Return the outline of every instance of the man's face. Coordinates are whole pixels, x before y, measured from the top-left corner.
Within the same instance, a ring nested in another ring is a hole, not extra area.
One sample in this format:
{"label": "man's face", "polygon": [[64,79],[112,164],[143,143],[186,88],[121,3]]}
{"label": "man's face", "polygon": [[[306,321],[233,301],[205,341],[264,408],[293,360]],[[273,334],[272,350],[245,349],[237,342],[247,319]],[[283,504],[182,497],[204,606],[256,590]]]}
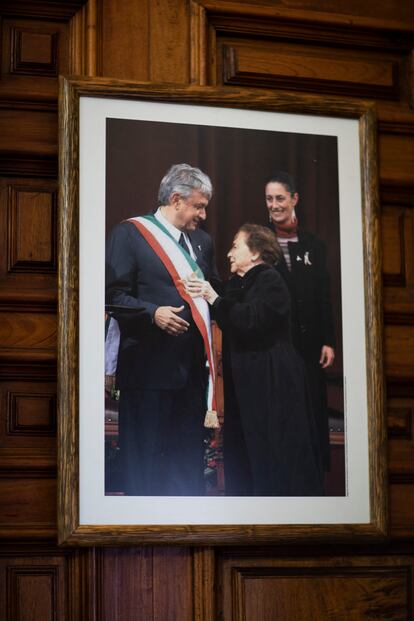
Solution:
{"label": "man's face", "polygon": [[265,192],[266,205],[268,209],[272,222],[277,225],[290,224],[293,219],[293,215],[295,207],[298,201],[298,193],[291,194],[281,183],[275,182],[271,182],[266,185]]}
{"label": "man's face", "polygon": [[177,194],[174,199],[175,212],[175,226],[181,230],[186,230],[190,231],[194,230],[199,226],[200,222],[206,220],[206,210],[209,201],[205,195],[198,190],[193,190],[189,197],[185,198]]}

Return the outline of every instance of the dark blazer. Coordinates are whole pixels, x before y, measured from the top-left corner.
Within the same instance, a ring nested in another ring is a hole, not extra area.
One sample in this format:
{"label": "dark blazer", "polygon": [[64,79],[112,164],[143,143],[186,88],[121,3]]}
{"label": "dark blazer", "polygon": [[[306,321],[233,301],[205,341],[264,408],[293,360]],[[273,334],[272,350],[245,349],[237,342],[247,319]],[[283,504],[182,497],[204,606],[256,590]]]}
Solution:
{"label": "dark blazer", "polygon": [[[196,327],[193,323],[189,306],[180,296],[168,272],[161,261],[133,224],[124,221],[113,229],[106,244],[106,304],[124,306],[137,309],[135,313],[113,312],[119,323],[121,335],[117,372],[117,381],[120,389],[177,389],[183,387],[186,383],[194,355],[199,352],[201,341]],[[214,260],[214,251],[212,239],[207,233],[201,230],[197,230],[189,234],[197,260],[207,279],[219,279]],[[157,327],[153,321],[154,314],[158,306],[178,306],[185,307],[180,315],[190,323],[190,328],[185,334],[173,337]]]}
{"label": "dark blazer", "polygon": [[288,269],[283,256],[276,268],[284,279],[291,295],[292,305],[292,322],[293,340],[297,349],[305,359],[309,358],[319,360],[320,352],[323,345],[335,346],[335,334],[332,313],[329,277],[326,262],[326,251],[324,243],[308,232],[298,229],[298,242],[289,242],[288,245],[291,262],[291,272]]}

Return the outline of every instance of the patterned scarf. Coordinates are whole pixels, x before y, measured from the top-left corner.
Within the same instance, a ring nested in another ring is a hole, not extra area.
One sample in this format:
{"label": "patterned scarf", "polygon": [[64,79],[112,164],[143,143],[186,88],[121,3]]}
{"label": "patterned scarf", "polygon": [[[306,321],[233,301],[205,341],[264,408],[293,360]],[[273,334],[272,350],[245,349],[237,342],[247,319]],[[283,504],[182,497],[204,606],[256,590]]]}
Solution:
{"label": "patterned scarf", "polygon": [[298,221],[296,217],[291,223],[287,224],[274,224],[275,231],[278,238],[293,238],[297,237]]}

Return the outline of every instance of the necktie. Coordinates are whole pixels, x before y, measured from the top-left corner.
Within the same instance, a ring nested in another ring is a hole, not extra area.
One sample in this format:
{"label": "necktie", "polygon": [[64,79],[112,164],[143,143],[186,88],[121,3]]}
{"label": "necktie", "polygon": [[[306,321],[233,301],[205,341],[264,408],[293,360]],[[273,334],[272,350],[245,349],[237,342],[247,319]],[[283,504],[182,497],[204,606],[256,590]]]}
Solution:
{"label": "necktie", "polygon": [[182,248],[186,250],[189,255],[191,256],[191,254],[188,246],[184,237],[183,233],[181,233],[179,240],[179,244]]}

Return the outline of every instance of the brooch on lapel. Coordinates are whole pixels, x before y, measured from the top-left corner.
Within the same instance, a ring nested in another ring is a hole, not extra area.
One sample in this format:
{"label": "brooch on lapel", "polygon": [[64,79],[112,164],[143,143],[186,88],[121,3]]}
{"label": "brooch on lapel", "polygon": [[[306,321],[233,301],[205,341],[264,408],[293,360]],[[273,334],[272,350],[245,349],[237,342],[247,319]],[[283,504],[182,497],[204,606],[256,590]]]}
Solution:
{"label": "brooch on lapel", "polygon": [[304,258],[302,259],[303,258],[299,255],[296,256],[296,261],[298,262],[302,262],[303,259],[304,265],[312,265],[312,263],[309,258],[309,251],[306,251],[304,254]]}

